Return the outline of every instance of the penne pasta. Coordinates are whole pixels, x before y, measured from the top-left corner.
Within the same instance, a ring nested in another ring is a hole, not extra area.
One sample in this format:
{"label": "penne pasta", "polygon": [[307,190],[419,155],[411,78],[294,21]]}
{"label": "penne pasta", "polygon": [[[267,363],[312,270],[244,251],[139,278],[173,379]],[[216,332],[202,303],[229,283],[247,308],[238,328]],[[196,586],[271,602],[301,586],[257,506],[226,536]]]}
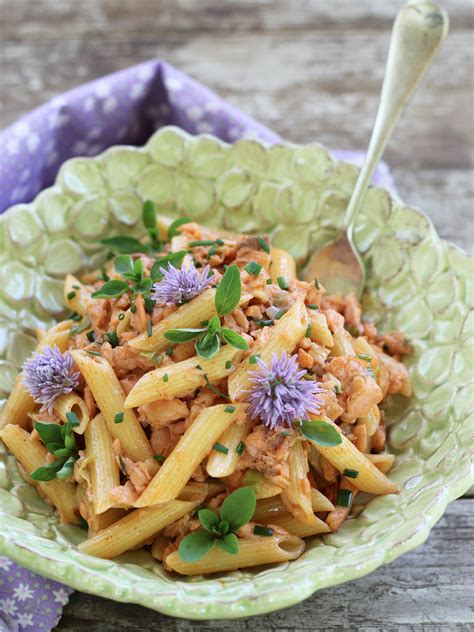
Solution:
{"label": "penne pasta", "polygon": [[148,507],[132,511],[123,518],[104,529],[91,538],[81,543],[78,548],[83,553],[102,558],[110,559],[122,553],[139,545],[158,533],[168,525],[189,513],[198,506],[201,501],[190,501],[173,500],[160,505]]}
{"label": "penne pasta", "polygon": [[312,508],[311,486],[307,476],[309,469],[307,453],[301,440],[297,440],[292,447],[289,458],[290,485],[281,491],[281,501],[290,514],[291,514],[300,522],[310,525],[315,525],[317,520]]}
{"label": "penne pasta", "polygon": [[113,504],[110,499],[109,493],[112,489],[120,484],[120,476],[119,469],[115,460],[111,436],[106,423],[102,414],[99,414],[88,424],[84,434],[86,447],[87,456],[91,459],[89,467],[89,471],[93,498],[93,506],[95,514],[100,514],[111,508]]}
{"label": "penne pasta", "polygon": [[83,434],[89,422],[90,417],[88,409],[82,397],[81,397],[76,393],[73,392],[60,396],[54,403],[53,409],[63,423],[67,423],[67,414],[72,412],[76,415],[79,421],[80,425],[74,428],[74,432],[78,434]]}
{"label": "penne pasta", "polygon": [[[73,350],[71,354],[88,385],[107,424],[111,436],[120,441],[121,446],[129,457],[136,461],[143,461],[152,456],[152,451],[144,431],[133,411],[124,407],[125,397],[121,385],[108,361],[104,358],[88,355],[85,351]],[[122,419],[118,424],[116,421],[116,415],[121,415]]]}
{"label": "penne pasta", "polygon": [[329,347],[330,348],[334,346],[334,338],[327,324],[326,316],[321,312],[310,309],[308,310],[309,316],[309,323],[311,327],[310,332],[310,339],[315,342],[325,347]]}
{"label": "penne pasta", "polygon": [[100,514],[95,514],[92,502],[89,498],[87,488],[85,484],[78,484],[76,490],[76,495],[80,513],[88,525],[88,531],[89,537],[111,525],[127,515],[127,510],[116,508],[112,508]]}
{"label": "penne pasta", "polygon": [[392,482],[361,452],[356,447],[348,438],[343,435],[335,425],[338,430],[342,440],[340,444],[330,447],[323,446],[311,441],[311,443],[319,453],[341,473],[346,469],[351,469],[358,472],[357,478],[351,479],[352,484],[360,490],[373,494],[388,494],[397,492],[397,486]]}
{"label": "penne pasta", "polygon": [[243,352],[230,345],[224,345],[216,356],[210,360],[196,356],[168,366],[158,368],[147,373],[137,382],[125,400],[125,408],[132,408],[158,400],[169,400],[190,395],[198,388],[210,383],[218,382],[229,375],[242,357]]}
{"label": "penne pasta", "polygon": [[288,513],[285,513],[269,521],[268,524],[284,529],[292,535],[301,538],[309,537],[309,536],[331,532],[329,526],[322,520],[315,516],[315,520],[311,524],[306,521],[300,521],[292,515]]}
{"label": "penne pasta", "polygon": [[217,405],[203,410],[188,428],[151,482],[135,503],[135,507],[143,507],[169,501],[177,497],[180,493],[201,461],[208,455],[216,441],[229,426],[245,412],[245,405],[235,405],[233,412],[226,412],[227,405]]}
{"label": "penne pasta", "polygon": [[163,559],[165,550],[170,542],[170,538],[163,535],[159,535],[153,542],[152,546],[150,551],[152,556],[156,559],[161,562]]}
{"label": "penne pasta", "polygon": [[243,423],[239,420],[234,422],[218,439],[218,443],[225,448],[228,452],[213,450],[209,456],[207,462],[206,469],[209,476],[216,478],[222,478],[231,475],[235,470],[238,462],[242,453],[239,448],[243,448],[243,440],[248,433],[251,422],[246,419]]}
{"label": "penne pasta", "polygon": [[257,499],[271,498],[280,494],[283,489],[266,478],[259,472],[255,470],[248,470],[243,477],[243,486],[252,488],[255,494]]}
{"label": "penne pasta", "polygon": [[348,516],[352,507],[354,499],[358,492],[358,490],[350,483],[348,479],[343,478],[340,486],[340,490],[346,490],[352,493],[348,507],[337,506],[326,516],[326,523],[332,532],[336,532]]}
{"label": "penne pasta", "polygon": [[288,561],[299,557],[304,550],[305,545],[303,540],[291,535],[275,535],[273,536],[243,540],[239,540],[239,552],[233,555],[225,552],[216,546],[199,561],[190,563],[182,561],[177,550],[166,557],[166,565],[180,574],[189,576],[228,571],[259,565]]}
{"label": "penne pasta", "polygon": [[288,284],[296,279],[296,264],[294,259],[287,251],[277,248],[272,247],[270,253],[271,258],[270,271],[270,276],[273,283],[277,283],[279,278],[283,278]]}
{"label": "penne pasta", "polygon": [[65,280],[63,293],[64,297],[64,303],[70,310],[82,315],[85,315],[87,310],[87,305],[86,301],[87,293],[82,283],[72,274],[67,274]]}
{"label": "penne pasta", "polygon": [[331,349],[331,356],[354,356],[356,355],[352,345],[352,338],[350,334],[344,330],[340,330],[333,334],[334,344]]}
{"label": "penne pasta", "polygon": [[230,376],[228,381],[229,395],[232,401],[240,401],[250,387],[249,372],[258,371],[258,364],[250,364],[250,358],[255,355],[259,355],[264,362],[269,364],[275,352],[278,356],[283,352],[292,352],[297,343],[305,334],[308,324],[308,318],[307,311],[302,301],[297,301],[275,324],[271,331],[270,336],[262,341],[257,341],[252,348],[252,353],[250,357],[245,359],[241,363]]}
{"label": "penne pasta", "polygon": [[[290,515],[282,501],[281,496],[277,496],[258,500],[255,513],[254,512],[253,521],[264,524],[272,522],[275,518]],[[325,512],[334,510],[334,506],[329,499],[316,489],[311,488],[311,499],[312,509],[314,513],[321,512]]]}
{"label": "penne pasta", "polygon": [[393,454],[382,453],[380,454],[370,454],[366,455],[367,459],[373,463],[379,470],[385,474],[392,468],[394,462],[394,458],[395,458]]}
{"label": "penne pasta", "polygon": [[369,411],[369,413],[364,417],[360,417],[356,423],[365,425],[367,429],[367,433],[368,437],[372,437],[376,431],[379,425],[380,421],[380,411],[378,405],[374,404]]}
{"label": "penne pasta", "polygon": [[[28,474],[47,464],[47,450],[39,440],[32,438],[31,434],[17,425],[9,424],[1,431],[1,438],[8,448],[14,455]],[[29,479],[29,482],[35,484],[46,497],[57,509],[62,523],[77,523],[79,515],[74,483],[56,479],[46,482],[40,482]]]}

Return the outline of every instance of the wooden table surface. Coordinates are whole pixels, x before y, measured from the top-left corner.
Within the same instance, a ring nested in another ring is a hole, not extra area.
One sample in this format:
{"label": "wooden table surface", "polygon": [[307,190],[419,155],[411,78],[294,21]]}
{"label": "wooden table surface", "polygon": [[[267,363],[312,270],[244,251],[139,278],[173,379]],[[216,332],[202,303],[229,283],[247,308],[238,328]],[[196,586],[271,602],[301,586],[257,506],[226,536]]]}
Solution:
{"label": "wooden table surface", "polygon": [[[1,65],[0,82],[0,127],[66,89],[108,73],[156,56],[168,60],[221,94],[225,98],[293,142],[317,141],[333,148],[364,149],[368,140],[378,100],[392,20],[403,2],[395,0],[83,0],[0,0]],[[474,526],[474,498],[464,498],[452,503],[425,545],[363,579],[319,592],[300,605],[263,617],[225,622],[174,620],[134,605],[116,603],[78,593],[73,594],[57,629],[61,631],[210,630],[248,631],[277,630],[472,630],[474,625],[474,557],[472,553]],[[473,88],[474,11],[471,0],[440,0],[450,13],[452,33],[392,139],[385,157],[394,173],[398,190],[404,201],[421,207],[430,215],[440,234],[468,251],[473,252],[473,149],[474,145]]]}

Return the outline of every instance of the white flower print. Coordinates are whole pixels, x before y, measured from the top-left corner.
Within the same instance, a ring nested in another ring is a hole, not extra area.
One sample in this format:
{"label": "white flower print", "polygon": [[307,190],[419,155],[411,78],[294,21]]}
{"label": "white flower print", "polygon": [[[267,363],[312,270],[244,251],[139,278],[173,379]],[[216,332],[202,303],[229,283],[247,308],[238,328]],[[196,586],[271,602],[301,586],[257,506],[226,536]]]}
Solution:
{"label": "white flower print", "polygon": [[69,600],[69,596],[66,590],[64,589],[53,590],[53,593],[55,602],[59,603],[63,606],[67,604]]}
{"label": "white flower print", "polygon": [[150,66],[144,66],[140,68],[139,69],[137,74],[139,78],[143,80],[147,80],[151,78],[153,74],[153,68]]}
{"label": "white flower print", "polygon": [[25,601],[28,599],[32,599],[34,594],[33,590],[27,584],[21,583],[14,589],[14,597],[20,601]]}
{"label": "white flower print", "polygon": [[12,615],[16,612],[17,608],[13,599],[2,599],[4,600],[0,600],[0,609],[1,609],[8,615]]}
{"label": "white flower print", "polygon": [[109,97],[104,101],[103,106],[103,112],[105,113],[109,113],[113,111],[117,108],[117,101],[115,97]]}
{"label": "white flower print", "polygon": [[19,153],[20,145],[18,139],[14,138],[9,138],[6,144],[6,151],[11,155],[15,155]]}
{"label": "white flower print", "polygon": [[108,84],[104,81],[100,81],[96,86],[95,89],[95,93],[97,97],[101,98],[105,98],[109,96],[110,94],[110,88]]}
{"label": "white flower print", "polygon": [[14,130],[14,135],[18,137],[19,138],[24,138],[28,136],[30,129],[29,131],[29,126],[24,122],[20,122],[15,125]]}
{"label": "white flower print", "polygon": [[92,96],[90,96],[85,99],[84,104],[84,111],[87,112],[91,112],[94,108],[96,101],[96,99]]}
{"label": "white flower print", "polygon": [[10,567],[13,563],[11,560],[4,556],[0,556],[0,569],[8,571]]}
{"label": "white flower print", "polygon": [[183,83],[181,80],[174,78],[170,78],[166,80],[166,86],[171,92],[175,92],[179,90],[183,87]]}
{"label": "white flower print", "polygon": [[29,151],[32,153],[38,148],[40,142],[40,138],[38,134],[34,132],[33,131],[27,139],[26,143]]}
{"label": "white flower print", "polygon": [[217,103],[215,101],[211,101],[211,102],[206,103],[205,108],[206,111],[210,113],[215,113],[221,109],[221,106]]}
{"label": "white flower print", "polygon": [[133,85],[130,91],[130,95],[132,99],[137,99],[139,98],[144,94],[145,90],[145,86],[142,84],[136,84],[134,85]]}
{"label": "white flower print", "polygon": [[213,126],[209,123],[205,121],[204,121],[197,123],[197,129],[199,133],[211,133],[213,130]]}
{"label": "white flower print", "polygon": [[187,113],[189,117],[193,120],[197,121],[202,118],[203,114],[203,109],[198,106],[193,106],[187,110]]}
{"label": "white flower print", "polygon": [[34,625],[33,620],[33,616],[32,614],[22,613],[24,614],[19,614],[16,618],[17,621],[19,625],[24,627],[28,626],[32,626]]}

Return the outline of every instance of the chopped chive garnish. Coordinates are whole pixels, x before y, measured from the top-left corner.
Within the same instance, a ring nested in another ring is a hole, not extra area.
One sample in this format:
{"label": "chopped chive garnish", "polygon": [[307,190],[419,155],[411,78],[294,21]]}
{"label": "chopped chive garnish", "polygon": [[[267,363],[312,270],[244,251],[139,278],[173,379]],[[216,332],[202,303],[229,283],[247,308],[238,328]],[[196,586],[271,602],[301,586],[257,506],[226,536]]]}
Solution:
{"label": "chopped chive garnish", "polygon": [[224,241],[222,239],[218,238],[215,243],[220,246],[224,245]]}
{"label": "chopped chive garnish", "polygon": [[358,471],[353,469],[345,468],[343,472],[343,476],[350,478],[357,478],[359,474],[359,472]]}
{"label": "chopped chive garnish", "polygon": [[131,304],[130,311],[132,313],[136,313],[137,309],[136,305],[134,303],[132,306]]}
{"label": "chopped chive garnish", "polygon": [[366,374],[369,376],[373,378],[374,376],[374,371],[369,367],[370,368],[366,368]]}
{"label": "chopped chive garnish", "polygon": [[168,382],[169,378],[168,374],[166,372],[163,376],[163,382]]}
{"label": "chopped chive garnish", "polygon": [[120,321],[124,320],[125,316],[125,315],[123,312],[118,315],[118,320]]}
{"label": "chopped chive garnish", "polygon": [[209,321],[207,320],[202,320],[204,321],[200,321],[200,326],[202,327],[206,327],[209,323]]}
{"label": "chopped chive garnish", "polygon": [[204,374],[204,378],[206,382],[207,387],[213,392],[222,398],[225,399],[229,400],[230,398],[217,389],[217,388],[210,383],[207,374]]}
{"label": "chopped chive garnish", "polygon": [[120,468],[123,474],[127,474],[127,469],[123,460],[120,454],[119,453],[118,457]]}
{"label": "chopped chive garnish", "polygon": [[198,369],[202,371],[203,370],[201,366],[201,365],[198,364],[194,366],[196,367],[194,368]]}
{"label": "chopped chive garnish", "polygon": [[173,352],[173,348],[169,347],[171,348],[166,349],[165,354],[165,355],[170,356],[171,356]]}
{"label": "chopped chive garnish", "polygon": [[245,449],[245,445],[243,441],[240,441],[236,448],[236,450],[237,454],[242,455]]}
{"label": "chopped chive garnish", "polygon": [[69,317],[71,319],[75,321],[79,321],[82,319],[82,315],[77,313],[78,312],[72,312]]}
{"label": "chopped chive garnish", "polygon": [[362,360],[369,362],[373,361],[372,360],[372,356],[367,354],[358,354],[357,357]]}
{"label": "chopped chive garnish", "polygon": [[72,288],[79,290],[80,288],[80,286],[78,285],[72,285]]}
{"label": "chopped chive garnish", "polygon": [[308,304],[307,307],[309,309],[318,310],[319,308],[319,306],[314,304]]}
{"label": "chopped chive garnish", "polygon": [[284,432],[280,432],[279,434],[286,437],[287,436],[291,436],[291,431],[282,431]]}
{"label": "chopped chive garnish", "polygon": [[114,348],[119,344],[118,336],[117,336],[116,332],[106,332],[105,337],[111,345],[113,349]]}
{"label": "chopped chive garnish", "polygon": [[78,521],[78,525],[81,529],[88,530],[88,524],[84,518],[82,517],[80,517]]}
{"label": "chopped chive garnish", "polygon": [[270,278],[269,277],[266,281],[267,286],[268,285],[271,285],[272,283],[272,279]]}
{"label": "chopped chive garnish", "polygon": [[350,507],[351,502],[352,498],[352,491],[344,489],[340,489],[337,496],[336,505],[338,506],[347,508]]}
{"label": "chopped chive garnish", "polygon": [[151,337],[152,335],[152,323],[150,317],[147,322],[147,333],[148,337]]}
{"label": "chopped chive garnish", "polygon": [[153,458],[154,460],[160,463],[162,463],[164,462],[166,457],[165,456],[161,454],[156,454],[158,455],[154,455]]}
{"label": "chopped chive garnish", "polygon": [[253,534],[255,535],[266,536],[272,536],[273,534],[273,529],[269,527],[265,527],[260,525],[255,525],[253,530]]}
{"label": "chopped chive garnish", "polygon": [[209,249],[208,254],[210,256],[212,256],[216,254],[217,252],[216,246],[214,245]]}
{"label": "chopped chive garnish", "polygon": [[236,409],[236,407],[231,405],[229,405],[225,407],[224,412],[229,413],[233,413]]}
{"label": "chopped chive garnish", "polygon": [[87,353],[94,356],[99,356],[102,355],[98,352],[90,350],[86,350]]}
{"label": "chopped chive garnish", "polygon": [[270,247],[268,243],[266,242],[264,238],[260,237],[258,239],[258,243],[262,250],[263,250],[269,254],[270,252]]}
{"label": "chopped chive garnish", "polygon": [[123,412],[119,412],[115,414],[114,419],[114,423],[117,424],[122,423],[124,419],[124,414]]}
{"label": "chopped chive garnish", "polygon": [[70,291],[67,295],[67,299],[71,300],[72,299],[76,296],[76,292],[74,291]]}
{"label": "chopped chive garnish", "polygon": [[341,389],[339,385],[337,383],[334,387],[334,390],[335,394],[339,394],[341,393]]}
{"label": "chopped chive garnish", "polygon": [[274,320],[279,320],[283,315],[284,314],[283,310],[279,308],[277,312],[274,317],[276,319]]}
{"label": "chopped chive garnish", "polygon": [[270,326],[274,325],[274,320],[270,319],[265,319],[267,320],[258,320],[257,322],[259,326],[263,328],[263,327]]}
{"label": "chopped chive garnish", "polygon": [[232,367],[232,363],[229,359],[227,362],[226,360],[225,367],[227,370],[231,368]]}
{"label": "chopped chive garnish", "polygon": [[146,312],[148,313],[152,313],[155,304],[155,300],[148,297],[144,299],[145,309]]}
{"label": "chopped chive garnish", "polygon": [[193,247],[206,246],[212,246],[217,242],[214,240],[199,240],[195,241],[189,242],[189,245],[192,249]]}
{"label": "chopped chive garnish", "polygon": [[228,448],[217,442],[213,445],[213,449],[221,453],[226,454],[229,452]]}
{"label": "chopped chive garnish", "polygon": [[309,338],[311,335],[312,328],[311,324],[309,324],[306,330],[305,337]]}
{"label": "chopped chive garnish", "polygon": [[69,425],[72,428],[76,427],[80,425],[80,422],[78,417],[76,413],[72,411],[66,413],[66,418]]}
{"label": "chopped chive garnish", "polygon": [[257,357],[260,357],[260,354],[256,354],[254,355],[250,355],[249,358],[249,363],[252,364],[256,364],[257,362]]}
{"label": "chopped chive garnish", "polygon": [[261,273],[262,265],[253,261],[250,261],[245,267],[245,269],[250,275],[257,276]]}
{"label": "chopped chive garnish", "polygon": [[86,335],[88,341],[90,342],[94,342],[95,338],[95,332],[92,328],[92,330],[87,332]]}
{"label": "chopped chive garnish", "polygon": [[277,276],[277,282],[281,290],[288,290],[289,288],[289,286],[286,280],[283,276],[279,276],[278,278]]}
{"label": "chopped chive garnish", "polygon": [[319,284],[318,279],[315,278],[314,280],[314,284],[317,289],[320,289],[320,285]]}

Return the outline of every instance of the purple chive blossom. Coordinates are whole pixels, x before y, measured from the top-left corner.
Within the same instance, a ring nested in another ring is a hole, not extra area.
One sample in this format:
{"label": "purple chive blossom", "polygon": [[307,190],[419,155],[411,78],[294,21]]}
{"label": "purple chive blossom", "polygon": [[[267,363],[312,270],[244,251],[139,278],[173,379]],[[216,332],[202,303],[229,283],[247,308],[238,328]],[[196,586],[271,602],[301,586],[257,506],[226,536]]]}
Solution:
{"label": "purple chive blossom", "polygon": [[199,275],[193,263],[186,267],[179,269],[175,268],[170,262],[167,269],[159,268],[163,278],[159,282],[154,284],[152,298],[156,300],[159,305],[175,305],[184,303],[194,298],[210,287],[215,275],[210,273],[210,266],[207,264]]}
{"label": "purple chive blossom", "polygon": [[41,411],[51,412],[55,401],[59,396],[69,393],[77,387],[79,382],[79,372],[73,372],[74,362],[72,356],[67,352],[63,355],[55,344],[54,348],[46,347],[42,353],[34,353],[32,358],[25,363],[23,369],[23,382],[35,401],[42,404]]}
{"label": "purple chive blossom", "polygon": [[323,402],[317,395],[324,391],[315,381],[302,379],[307,371],[299,369],[296,356],[289,356],[284,351],[280,357],[273,353],[270,369],[258,356],[256,360],[261,370],[249,373],[251,387],[247,392],[246,400],[249,404],[248,413],[252,418],[260,418],[266,427],[273,429],[282,426],[290,427],[295,420],[307,418],[309,413],[319,413],[319,407]]}

